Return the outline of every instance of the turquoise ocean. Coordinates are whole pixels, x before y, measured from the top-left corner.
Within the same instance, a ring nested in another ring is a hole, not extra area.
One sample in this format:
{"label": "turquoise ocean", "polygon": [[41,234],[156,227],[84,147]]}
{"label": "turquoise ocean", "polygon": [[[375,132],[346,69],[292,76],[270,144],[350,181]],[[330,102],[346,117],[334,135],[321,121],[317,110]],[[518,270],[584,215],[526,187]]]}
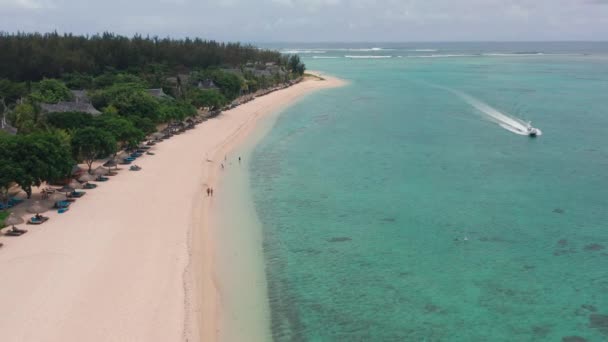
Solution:
{"label": "turquoise ocean", "polygon": [[[251,190],[257,214],[263,226],[265,260],[274,340],[279,341],[558,341],[575,335],[590,341],[608,341],[608,43],[440,43],[377,44],[283,44],[269,46],[300,55],[308,68],[347,80],[345,87],[317,92],[281,113],[269,134],[254,149],[249,164]],[[529,121],[543,132],[537,139],[515,133],[515,126]]]}

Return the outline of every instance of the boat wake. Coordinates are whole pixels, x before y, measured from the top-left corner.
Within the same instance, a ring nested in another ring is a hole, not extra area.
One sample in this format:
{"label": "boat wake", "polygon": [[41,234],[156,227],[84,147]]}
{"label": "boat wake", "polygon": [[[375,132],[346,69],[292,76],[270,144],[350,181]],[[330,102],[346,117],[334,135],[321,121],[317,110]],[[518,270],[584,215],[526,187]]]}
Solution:
{"label": "boat wake", "polygon": [[501,127],[515,134],[527,136],[538,136],[542,135],[542,131],[540,129],[532,127],[531,123],[504,113],[477,99],[472,96],[462,92],[444,87],[444,89],[460,97],[465,101],[484,115],[489,120],[497,124]]}

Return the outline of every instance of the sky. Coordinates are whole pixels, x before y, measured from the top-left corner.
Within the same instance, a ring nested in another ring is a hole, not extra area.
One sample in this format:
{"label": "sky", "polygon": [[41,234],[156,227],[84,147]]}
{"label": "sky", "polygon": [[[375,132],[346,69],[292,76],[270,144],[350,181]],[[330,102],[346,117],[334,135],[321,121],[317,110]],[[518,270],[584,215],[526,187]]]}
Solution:
{"label": "sky", "polygon": [[48,32],[52,31],[86,34],[108,31],[130,36],[137,33],[152,36],[182,38],[187,36],[226,41],[263,42],[364,42],[465,41],[505,41],[608,40],[608,0],[119,0],[90,1],[84,0],[0,0],[0,31]]}

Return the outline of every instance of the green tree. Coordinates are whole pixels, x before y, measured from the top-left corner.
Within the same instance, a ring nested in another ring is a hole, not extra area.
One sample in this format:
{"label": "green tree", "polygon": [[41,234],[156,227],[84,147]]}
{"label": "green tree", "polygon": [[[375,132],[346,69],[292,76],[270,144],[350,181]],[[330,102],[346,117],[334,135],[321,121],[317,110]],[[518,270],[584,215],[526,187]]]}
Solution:
{"label": "green tree", "polygon": [[43,182],[56,180],[64,177],[68,175],[73,163],[70,153],[69,147],[65,144],[61,136],[53,133],[41,133],[22,136],[5,136],[0,138],[0,161],[2,164],[2,175],[0,182],[0,187],[4,188],[11,183],[17,183],[26,193],[28,198],[32,195],[32,186],[40,186]]}
{"label": "green tree", "polygon": [[131,117],[127,117],[128,120],[131,121],[136,128],[144,132],[145,136],[146,135],[156,132],[157,128],[155,123],[150,119],[137,116],[133,116]]}
{"label": "green tree", "polygon": [[8,112],[7,116],[9,120],[16,129],[17,127],[19,134],[26,134],[34,132],[39,123],[38,120],[39,116],[36,108],[32,104],[28,103],[23,103],[16,106],[12,111]]}
{"label": "green tree", "polygon": [[204,107],[217,108],[221,107],[227,103],[226,99],[219,91],[215,90],[206,90],[195,88],[188,92],[187,98],[191,104],[198,108]]}
{"label": "green tree", "polygon": [[50,113],[46,115],[46,120],[47,124],[58,129],[73,130],[93,125],[93,118],[90,114],[81,112],[58,112],[56,113]]}
{"label": "green tree", "polygon": [[76,72],[77,73],[67,73],[62,75],[62,79],[66,86],[70,89],[77,89],[75,90],[84,89],[88,89],[92,88],[93,84],[93,76],[89,75]]}
{"label": "green tree", "polygon": [[289,58],[288,67],[290,71],[301,76],[305,71],[305,66],[301,61],[299,56],[297,55],[291,55]]}
{"label": "green tree", "polygon": [[187,102],[183,101],[169,100],[164,100],[160,102],[160,107],[159,111],[160,115],[160,120],[164,122],[168,122],[174,120],[180,121],[197,114],[196,109],[192,105]]}
{"label": "green tree", "polygon": [[13,82],[7,79],[0,79],[0,103],[3,99],[6,105],[8,105],[17,102],[21,98],[27,95],[28,92],[25,83],[21,82]]}
{"label": "green tree", "polygon": [[42,79],[36,86],[34,91],[30,94],[31,98],[38,102],[45,103],[57,103],[61,101],[67,101],[72,99],[73,95],[64,83],[58,80],[54,79]]}
{"label": "green tree", "polygon": [[72,137],[71,143],[73,156],[76,160],[85,162],[87,164],[89,173],[91,171],[92,165],[95,159],[107,156],[115,153],[117,144],[115,138],[110,133],[94,127],[88,127],[77,130]]}
{"label": "green tree", "polygon": [[118,144],[119,150],[127,146],[132,147],[137,146],[145,137],[144,132],[136,127],[132,122],[125,118],[120,117],[116,115],[103,114],[95,119],[95,126],[101,130],[108,132],[112,135]]}

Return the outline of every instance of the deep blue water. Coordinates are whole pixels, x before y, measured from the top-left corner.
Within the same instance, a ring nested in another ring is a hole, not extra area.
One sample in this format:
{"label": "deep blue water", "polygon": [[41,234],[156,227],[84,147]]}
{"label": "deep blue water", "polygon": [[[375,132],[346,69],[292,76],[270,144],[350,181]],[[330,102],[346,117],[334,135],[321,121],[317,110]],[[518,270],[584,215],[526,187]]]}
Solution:
{"label": "deep blue water", "polygon": [[[308,68],[341,77],[350,83],[346,87],[318,92],[282,113],[271,133],[256,147],[250,167],[255,208],[264,228],[264,245],[272,315],[273,334],[276,341],[558,341],[567,336],[579,336],[591,341],[608,341],[608,187],[608,46],[603,43],[509,43],[377,44],[308,44],[273,46],[288,51],[299,51]],[[536,140],[510,132],[473,104],[481,102],[508,116],[530,121],[544,132]]]}

